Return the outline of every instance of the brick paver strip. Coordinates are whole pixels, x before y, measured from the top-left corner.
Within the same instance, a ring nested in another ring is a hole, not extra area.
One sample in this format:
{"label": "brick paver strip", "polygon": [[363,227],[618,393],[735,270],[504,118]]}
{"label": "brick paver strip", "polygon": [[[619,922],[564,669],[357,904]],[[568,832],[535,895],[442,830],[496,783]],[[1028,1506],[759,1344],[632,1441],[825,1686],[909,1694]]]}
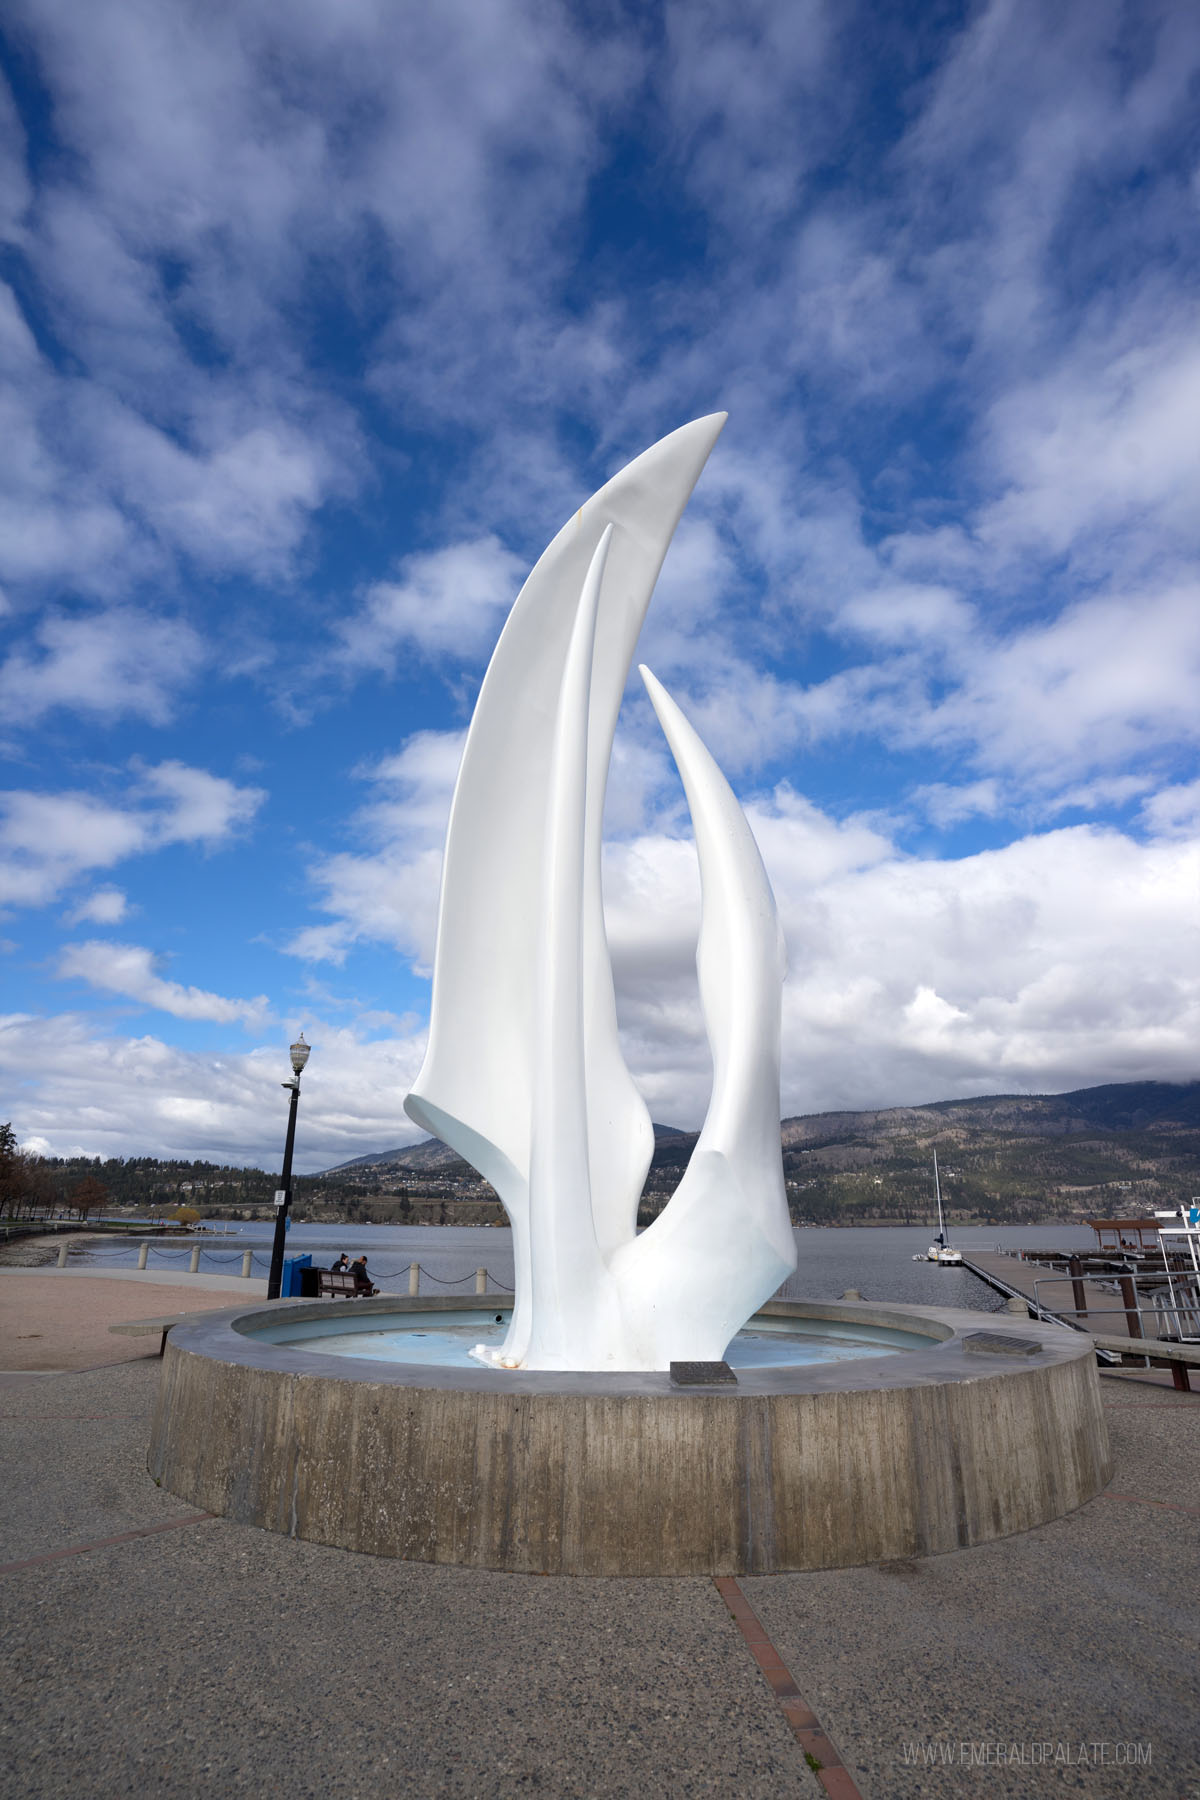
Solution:
{"label": "brick paver strip", "polygon": [[736,1579],[731,1577],[713,1577],[714,1585],[722,1597],[802,1749],[816,1766],[814,1771],[831,1800],[863,1800],[861,1793],[817,1717],[799,1693],[794,1680]]}
{"label": "brick paver strip", "polygon": [[1142,1496],[1106,1491],[1096,1497],[1114,1500],[1150,1505],[1187,1514],[1194,1517],[1200,1517],[1200,1508],[1191,1507]]}
{"label": "brick paver strip", "polygon": [[87,1553],[99,1549],[117,1545],[173,1529],[213,1519],[217,1516],[207,1512],[198,1512],[123,1533],[0,1565],[0,1575],[44,1565],[59,1560]]}

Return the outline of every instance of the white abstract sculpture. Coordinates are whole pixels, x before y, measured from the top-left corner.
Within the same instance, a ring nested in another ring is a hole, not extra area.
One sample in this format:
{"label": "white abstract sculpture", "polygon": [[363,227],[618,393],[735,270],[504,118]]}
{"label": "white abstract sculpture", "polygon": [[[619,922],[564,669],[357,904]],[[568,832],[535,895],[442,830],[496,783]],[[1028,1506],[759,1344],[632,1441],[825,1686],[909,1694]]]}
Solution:
{"label": "white abstract sculpture", "polygon": [[701,1000],[715,1065],[711,1105],[686,1173],[665,1210],[640,1236],[635,1215],[654,1145],[651,1120],[621,1057],[601,892],[601,834],[607,776],[617,715],[638,635],[669,541],[727,415],[717,414],[680,428],[628,465],[585,504],[544,552],[513,605],[481,688],[455,789],[445,850],[428,1050],[405,1110],[472,1164],[500,1194],[513,1230],[516,1299],[504,1346],[476,1353],[508,1369],[663,1370],[674,1360],[719,1361],[735,1332],[796,1265],[782,1172],[779,1126],[780,993],[785,957],[772,894],[756,845],[735,797],[697,734],[648,670],[640,671],[682,777],[694,827],[703,888],[698,959]]}

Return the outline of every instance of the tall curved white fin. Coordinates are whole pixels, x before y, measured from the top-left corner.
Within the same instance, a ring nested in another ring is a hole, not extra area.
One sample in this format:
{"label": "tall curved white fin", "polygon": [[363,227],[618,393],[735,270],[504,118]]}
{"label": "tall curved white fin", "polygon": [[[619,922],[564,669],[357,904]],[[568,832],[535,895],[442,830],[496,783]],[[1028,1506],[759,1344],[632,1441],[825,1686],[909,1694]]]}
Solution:
{"label": "tall curved white fin", "polygon": [[[588,748],[583,893],[583,999],[591,1171],[598,1241],[607,1251],[623,1240],[631,1226],[653,1146],[649,1117],[621,1059],[602,911],[600,861],[604,797],[616,718],[641,624],[671,536],[727,415],[719,413],[681,427],[634,460],[585,503],[543,553],[514,604],[486,673],[468,735],[451,810],[444,860],[428,1046],[425,1061],[405,1105],[409,1115],[469,1159],[499,1191],[520,1238],[528,1205],[537,972],[545,929],[540,878],[559,699],[581,592],[602,534],[613,526],[599,600],[586,728]],[[517,1246],[519,1269],[527,1264],[524,1244]]]}
{"label": "tall curved white fin", "polygon": [[794,1264],[779,1146],[779,995],[783,951],[770,890],[752,835],[728,785],[687,720],[645,669],[644,679],[682,775],[696,830],[704,899],[698,962],[702,1001],[715,1061],[709,1116],[681,1187],[653,1228],[636,1238],[636,1208],[653,1147],[649,1116],[621,1058],[601,893],[601,828],[612,737],[637,635],[670,537],[726,415],[684,426],[628,466],[587,503],[544,553],[514,605],[485,677],[464,750],[447,837],[427,1056],[405,1106],[412,1117],[464,1155],[498,1189],[513,1225],[516,1298],[506,1345],[486,1359],[529,1368],[665,1368],[671,1359],[719,1357],[733,1332]]}
{"label": "tall curved white fin", "polygon": [[613,1259],[626,1317],[639,1322],[645,1366],[664,1367],[672,1360],[718,1360],[737,1329],[796,1266],[796,1254],[786,1202],[779,1131],[781,988],[787,956],[769,880],[742,809],[717,764],[686,717],[648,669],[639,670],[681,775],[691,815],[701,875],[702,910],[697,959],[701,1002],[713,1060],[713,1087],[706,1118],[688,1167],[672,1199],[652,1225]]}
{"label": "tall curved white fin", "polygon": [[519,1353],[528,1367],[595,1367],[613,1338],[615,1310],[611,1279],[598,1244],[593,1216],[584,995],[586,965],[583,896],[587,844],[588,716],[599,600],[615,528],[606,526],[588,569],[567,652],[552,749],[542,871],[542,932],[537,973],[530,1154],[529,1209],[531,1311],[528,1340],[520,1346],[510,1338],[504,1353]]}

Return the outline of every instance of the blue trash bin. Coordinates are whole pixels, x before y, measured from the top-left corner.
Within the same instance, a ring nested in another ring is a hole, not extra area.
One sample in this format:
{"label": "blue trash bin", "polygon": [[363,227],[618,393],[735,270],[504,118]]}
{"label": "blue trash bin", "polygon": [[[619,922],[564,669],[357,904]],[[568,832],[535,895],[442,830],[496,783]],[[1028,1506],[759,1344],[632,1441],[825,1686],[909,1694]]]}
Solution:
{"label": "blue trash bin", "polygon": [[285,1258],[281,1277],[280,1298],[301,1297],[301,1283],[300,1270],[312,1267],[312,1257],[310,1252],[303,1254]]}

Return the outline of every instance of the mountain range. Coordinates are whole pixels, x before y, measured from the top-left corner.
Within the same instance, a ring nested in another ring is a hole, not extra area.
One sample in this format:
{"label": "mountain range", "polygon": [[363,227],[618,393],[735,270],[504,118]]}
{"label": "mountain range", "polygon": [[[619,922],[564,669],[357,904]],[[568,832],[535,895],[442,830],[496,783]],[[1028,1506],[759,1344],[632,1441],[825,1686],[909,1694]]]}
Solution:
{"label": "mountain range", "polygon": [[[781,1123],[783,1161],[794,1219],[924,1217],[930,1203],[932,1153],[938,1151],[946,1196],[952,1213],[994,1220],[1175,1205],[1200,1190],[1200,1086],[1200,1081],[1180,1084],[1149,1082],[1112,1084],[1055,1095],[995,1095],[870,1111],[821,1113],[788,1118]],[[327,1172],[327,1176],[378,1185],[478,1178],[456,1154],[434,1138],[361,1157]],[[665,1203],[691,1155],[698,1134],[656,1124],[654,1154],[644,1193],[649,1217]]]}

